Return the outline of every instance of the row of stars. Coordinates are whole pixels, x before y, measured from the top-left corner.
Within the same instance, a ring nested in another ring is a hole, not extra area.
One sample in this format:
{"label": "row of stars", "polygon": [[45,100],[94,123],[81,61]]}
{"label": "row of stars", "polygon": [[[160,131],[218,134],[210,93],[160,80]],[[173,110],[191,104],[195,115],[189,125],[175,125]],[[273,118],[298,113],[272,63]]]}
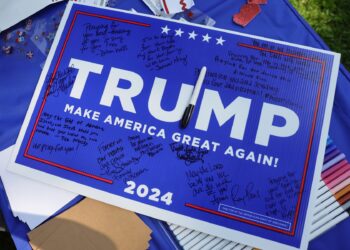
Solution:
{"label": "row of stars", "polygon": [[[223,46],[225,41],[221,35],[219,38],[215,38],[216,40],[216,45],[220,45]],[[193,31],[189,33],[188,34],[188,39],[196,40],[196,37],[199,35]],[[163,34],[167,34],[168,35],[171,30],[167,25],[163,27],[161,27],[162,31],[161,33]],[[211,41],[212,37],[210,37],[208,33],[206,35],[202,35],[202,41],[205,42],[210,43],[210,39]],[[175,36],[177,36],[182,37],[182,36],[184,32],[180,27],[179,29],[175,30],[177,29],[173,30],[175,31]]]}

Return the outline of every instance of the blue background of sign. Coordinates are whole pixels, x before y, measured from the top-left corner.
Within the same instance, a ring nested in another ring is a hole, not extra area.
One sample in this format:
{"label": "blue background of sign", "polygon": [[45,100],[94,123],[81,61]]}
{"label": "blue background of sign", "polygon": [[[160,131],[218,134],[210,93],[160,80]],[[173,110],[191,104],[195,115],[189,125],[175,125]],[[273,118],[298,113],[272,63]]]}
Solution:
{"label": "blue background of sign", "polygon": [[[149,94],[155,77],[160,77],[168,80],[162,104],[164,109],[171,109],[175,104],[181,83],[194,84],[198,74],[196,69],[206,65],[210,71],[225,74],[231,69],[214,63],[213,58],[217,55],[226,56],[229,49],[243,55],[260,57],[262,52],[237,46],[237,43],[253,44],[259,41],[253,39],[192,26],[122,13],[78,6],[82,10],[150,24],[150,28],[141,27],[123,23],[119,27],[131,30],[131,36],[124,39],[129,47],[128,52],[108,55],[99,57],[94,53],[79,51],[82,41],[82,28],[85,23],[102,24],[111,23],[104,19],[81,15],[77,18],[59,67],[61,71],[66,70],[70,59],[75,58],[103,64],[104,68],[101,75],[90,74],[81,100],[69,98],[69,90],[59,93],[59,98],[53,94],[48,97],[44,112],[63,114],[64,105],[68,103],[100,111],[103,118],[105,114],[111,114],[166,129],[167,140],[159,138],[152,139],[152,143],[164,145],[162,152],[151,158],[142,156],[136,168],[148,168],[147,172],[135,179],[136,183],[158,188],[163,192],[174,192],[173,202],[170,207],[162,203],[155,203],[146,199],[128,195],[123,192],[125,185],[122,180],[110,185],[21,157],[41,102],[37,104],[33,117],[29,125],[17,162],[49,173],[135,200],[221,225],[295,246],[299,245],[305,213],[317,151],[321,125],[324,111],[332,61],[332,56],[296,48],[291,48],[296,53],[301,53],[308,57],[317,58],[326,62],[326,69],[318,117],[306,183],[295,238],[244,223],[198,211],[185,207],[185,203],[197,204],[210,209],[217,210],[217,205],[213,205],[204,194],[194,198],[186,180],[185,171],[199,168],[203,164],[207,166],[219,163],[223,165],[232,185],[245,186],[251,181],[262,196],[266,196],[268,179],[284,176],[289,172],[295,172],[295,180],[300,180],[308,141],[310,137],[311,119],[315,101],[321,68],[312,62],[306,64],[306,68],[312,68],[316,76],[309,82],[293,75],[292,84],[284,85],[280,90],[282,95],[298,103],[302,108],[297,110],[287,105],[282,105],[291,108],[297,113],[300,119],[300,128],[296,135],[288,138],[272,138],[267,148],[253,144],[263,99],[248,94],[238,93],[215,87],[205,83],[205,88],[219,91],[224,104],[228,105],[237,95],[253,99],[244,140],[240,142],[229,137],[232,121],[219,128],[216,121],[212,119],[207,133],[193,128],[199,109],[199,104],[188,128],[181,130],[178,122],[170,123],[161,122],[150,116],[147,106]],[[182,38],[174,37],[176,44],[189,58],[186,65],[180,64],[158,71],[148,70],[142,61],[137,59],[137,54],[140,50],[141,41],[145,36],[159,35],[166,24],[173,30],[180,27],[185,32]],[[137,115],[123,111],[117,99],[114,100],[111,108],[98,105],[111,66],[133,71],[141,75],[144,81],[144,87],[140,95],[134,99]],[[185,133],[189,135],[220,142],[221,145],[217,152],[210,152],[204,156],[203,161],[194,163],[189,166],[177,158],[175,153],[170,151],[171,136],[173,132]],[[99,157],[97,142],[92,145],[80,148],[73,154],[64,156],[61,154],[39,153],[31,148],[29,154],[105,178],[95,160]],[[227,145],[273,155],[279,158],[278,168],[263,166],[222,155],[222,151]],[[99,143],[111,141],[111,134],[119,134],[115,137],[128,141],[127,137],[138,133],[105,124],[105,132],[98,137]],[[224,201],[228,205],[262,214],[267,212],[263,200],[252,200],[246,203],[236,204],[231,201]],[[193,42],[188,40],[187,33],[193,30],[200,35],[208,33],[212,38],[211,45],[198,40]],[[53,71],[71,20],[71,14],[52,62],[49,72]],[[48,142],[46,136],[36,133],[32,143]],[[215,38],[221,36],[226,40],[225,45],[221,47],[213,43]],[[129,144],[123,144],[130,155],[136,154]],[[268,45],[286,49],[288,46],[264,42]],[[50,144],[63,143],[55,138],[50,138]],[[270,80],[270,84],[279,88],[279,81]],[[38,100],[42,100],[46,89],[44,87]],[[76,116],[66,115],[70,118],[77,120]],[[268,57],[271,62],[279,59]],[[285,220],[287,219],[276,216],[276,219]],[[202,90],[199,103],[203,94]],[[291,206],[295,206],[295,200]],[[295,218],[289,218],[290,222]],[[96,123],[101,126],[102,122]]]}

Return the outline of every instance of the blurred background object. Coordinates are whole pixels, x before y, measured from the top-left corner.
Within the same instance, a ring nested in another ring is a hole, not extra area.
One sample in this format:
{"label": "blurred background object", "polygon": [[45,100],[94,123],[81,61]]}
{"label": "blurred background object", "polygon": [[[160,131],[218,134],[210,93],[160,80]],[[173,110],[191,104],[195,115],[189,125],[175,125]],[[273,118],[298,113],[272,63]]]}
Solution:
{"label": "blurred background object", "polygon": [[290,0],[291,3],[313,28],[324,40],[329,45],[331,50],[335,51],[342,54],[342,62],[349,71],[350,69],[350,5],[350,0]]}
{"label": "blurred background object", "polygon": [[11,237],[10,233],[7,230],[1,210],[0,211],[0,249],[5,250],[14,250],[16,249],[12,240]]}

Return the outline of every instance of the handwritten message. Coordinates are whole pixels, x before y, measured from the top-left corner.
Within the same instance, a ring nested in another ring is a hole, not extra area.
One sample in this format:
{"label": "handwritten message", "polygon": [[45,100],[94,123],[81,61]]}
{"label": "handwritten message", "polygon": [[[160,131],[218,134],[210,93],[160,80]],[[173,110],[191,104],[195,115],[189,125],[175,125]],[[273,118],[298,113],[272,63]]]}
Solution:
{"label": "handwritten message", "polygon": [[193,197],[196,197],[200,195],[204,195],[208,197],[210,201],[213,205],[218,205],[222,202],[228,200],[230,197],[229,191],[229,187],[232,182],[231,177],[226,173],[222,164],[217,164],[209,165],[211,164],[206,164],[199,167],[188,170],[185,173],[188,187],[192,190]]}
{"label": "handwritten message", "polygon": [[163,151],[163,144],[161,143],[154,143],[154,137],[152,136],[144,137],[143,139],[140,135],[137,135],[133,136],[129,136],[128,139],[130,144],[134,150],[134,151],[138,153],[142,156],[142,155],[146,155],[150,157],[153,157],[162,151]]}
{"label": "handwritten message", "polygon": [[[287,105],[300,110],[304,108],[301,105],[281,93],[280,88],[293,82],[296,78],[313,82],[318,81],[316,68],[312,67],[312,62],[292,57],[284,56],[281,54],[271,53],[261,50],[258,55],[249,55],[243,54],[238,51],[229,50],[226,54],[217,54],[214,58],[215,63],[228,69],[227,73],[208,72],[206,79],[205,84],[223,88],[257,97],[261,97],[268,101],[278,102],[282,105]],[[263,43],[255,40],[253,45],[272,50],[277,50],[283,53],[286,49],[280,46]],[[281,87],[271,84],[271,81],[278,81]],[[287,50],[285,53],[300,54],[299,52]]]}
{"label": "handwritten message", "polygon": [[51,153],[56,152],[63,151],[66,153],[72,153],[80,147],[85,147],[92,143],[96,143],[101,132],[104,132],[104,128],[95,124],[81,120],[73,119],[61,116],[56,114],[52,114],[44,111],[38,122],[36,133],[43,135],[46,137],[53,137],[58,139],[61,143],[54,144],[49,142],[49,140],[45,140],[45,142],[41,143],[34,143],[32,147],[37,150],[43,152],[47,151]]}
{"label": "handwritten message", "polygon": [[82,39],[80,51],[84,53],[88,51],[93,54],[97,56],[105,56],[111,54],[116,54],[128,51],[128,46],[126,40],[131,34],[131,29],[122,28],[119,23],[113,21],[107,24],[102,24],[84,23],[84,31],[82,34]]}
{"label": "handwritten message", "polygon": [[174,142],[170,144],[171,151],[175,153],[179,160],[180,160],[184,161],[187,166],[188,166],[194,163],[199,162],[204,163],[204,156],[209,153],[209,150],[191,146],[176,142]]}
{"label": "handwritten message", "polygon": [[269,178],[268,183],[267,195],[264,198],[266,211],[266,215],[271,216],[278,217],[284,219],[290,220],[294,216],[295,210],[294,202],[290,202],[297,198],[299,194],[300,186],[300,180],[297,179],[295,172],[289,172],[285,175],[274,178]]}
{"label": "handwritten message", "polygon": [[56,72],[54,78],[50,78],[53,76],[50,73],[49,76],[46,81],[46,85],[50,85],[49,89],[48,96],[59,97],[61,93],[68,94],[71,88],[74,83],[75,79],[76,76],[73,68],[67,68],[63,70],[61,70]]}
{"label": "handwritten message", "polygon": [[143,61],[146,68],[153,71],[160,70],[177,64],[188,65],[188,55],[184,53],[183,47],[177,45],[174,36],[170,36],[163,34],[159,35],[149,36],[143,38],[140,49],[137,55],[137,58]]}
{"label": "handwritten message", "polygon": [[[99,154],[97,161],[98,165],[99,165],[103,175],[109,176],[115,180],[123,180],[125,183],[129,180],[133,180],[145,173],[149,171],[149,169],[140,165],[143,158],[151,158],[160,153],[163,149],[163,145],[159,143],[154,143],[154,138],[150,136],[146,137],[137,135],[133,136],[129,136],[126,141],[120,138],[107,142],[103,142],[97,147]],[[128,141],[134,152],[130,151],[127,145]]]}

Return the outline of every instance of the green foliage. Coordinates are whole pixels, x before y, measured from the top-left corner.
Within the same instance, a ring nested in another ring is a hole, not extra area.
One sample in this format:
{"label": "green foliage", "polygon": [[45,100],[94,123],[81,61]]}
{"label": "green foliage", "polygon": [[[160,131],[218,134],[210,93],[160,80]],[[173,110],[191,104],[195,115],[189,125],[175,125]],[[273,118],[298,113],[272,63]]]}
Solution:
{"label": "green foliage", "polygon": [[350,0],[289,0],[299,12],[325,41],[332,50],[342,54],[342,61],[349,70],[350,68]]}

